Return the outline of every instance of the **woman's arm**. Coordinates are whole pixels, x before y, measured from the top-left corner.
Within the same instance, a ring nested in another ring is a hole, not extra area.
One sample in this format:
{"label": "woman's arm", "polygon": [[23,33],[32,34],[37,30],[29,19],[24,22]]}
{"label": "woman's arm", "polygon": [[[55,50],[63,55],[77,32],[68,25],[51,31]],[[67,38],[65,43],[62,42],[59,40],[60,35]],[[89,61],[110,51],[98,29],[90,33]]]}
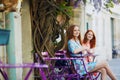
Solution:
{"label": "woman's arm", "polygon": [[93,53],[91,54],[95,53],[95,48],[90,49],[86,50],[89,52],[87,53]]}
{"label": "woman's arm", "polygon": [[68,50],[73,53],[76,54],[77,54],[85,50],[86,48],[81,46],[80,44],[79,46],[75,44],[76,43],[72,41],[68,41]]}
{"label": "woman's arm", "polygon": [[74,54],[78,54],[79,52],[83,52],[87,50],[83,47],[79,48],[78,48],[73,51]]}

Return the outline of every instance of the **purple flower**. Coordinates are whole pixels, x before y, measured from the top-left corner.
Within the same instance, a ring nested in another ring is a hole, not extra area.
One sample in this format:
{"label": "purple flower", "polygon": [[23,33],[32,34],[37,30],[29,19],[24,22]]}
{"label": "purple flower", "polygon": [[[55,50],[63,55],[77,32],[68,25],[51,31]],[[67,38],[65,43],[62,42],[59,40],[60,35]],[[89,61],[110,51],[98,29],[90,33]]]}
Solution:
{"label": "purple flower", "polygon": [[74,2],[74,6],[75,8],[79,6],[77,5],[80,4],[81,0],[77,0]]}
{"label": "purple flower", "polygon": [[117,4],[119,3],[118,0],[113,0],[114,3]]}

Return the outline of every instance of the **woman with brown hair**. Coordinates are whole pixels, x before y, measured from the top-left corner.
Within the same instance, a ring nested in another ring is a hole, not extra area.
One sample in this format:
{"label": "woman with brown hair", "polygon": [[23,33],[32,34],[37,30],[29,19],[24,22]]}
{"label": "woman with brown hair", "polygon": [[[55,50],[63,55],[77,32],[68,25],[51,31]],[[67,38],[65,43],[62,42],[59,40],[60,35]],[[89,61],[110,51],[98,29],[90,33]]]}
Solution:
{"label": "woman with brown hair", "polygon": [[[89,48],[88,47],[82,46],[81,37],[79,27],[76,25],[72,25],[68,28],[67,32],[68,44],[67,42],[68,46],[67,44],[69,53],[70,56],[80,56],[80,54],[79,53],[87,50],[88,52]],[[116,80],[116,79],[109,67],[106,61],[105,61],[101,63],[92,62],[88,64],[86,64],[87,71],[90,72],[94,72],[98,71],[101,72],[101,80],[106,80],[106,75],[108,75],[112,80]],[[73,60],[73,62],[75,69],[77,72],[78,73],[81,75],[87,74],[86,73],[83,66],[82,65],[81,61],[79,60]],[[84,54],[83,52],[82,54]]]}

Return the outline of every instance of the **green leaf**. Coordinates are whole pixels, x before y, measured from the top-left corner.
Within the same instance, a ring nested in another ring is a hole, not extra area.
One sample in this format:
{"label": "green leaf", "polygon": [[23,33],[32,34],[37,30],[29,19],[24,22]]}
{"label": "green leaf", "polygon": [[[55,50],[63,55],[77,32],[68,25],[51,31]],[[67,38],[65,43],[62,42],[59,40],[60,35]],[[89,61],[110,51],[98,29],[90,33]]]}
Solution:
{"label": "green leaf", "polygon": [[113,13],[109,8],[109,12],[112,14]]}

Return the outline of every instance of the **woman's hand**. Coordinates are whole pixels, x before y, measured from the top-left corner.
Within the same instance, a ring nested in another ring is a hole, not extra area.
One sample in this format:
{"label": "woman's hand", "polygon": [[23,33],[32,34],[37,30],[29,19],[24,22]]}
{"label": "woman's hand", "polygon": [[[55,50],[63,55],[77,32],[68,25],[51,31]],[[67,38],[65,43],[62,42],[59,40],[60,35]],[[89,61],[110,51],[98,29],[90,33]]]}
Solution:
{"label": "woman's hand", "polygon": [[88,53],[94,53],[94,49],[88,49],[88,51],[87,49]]}
{"label": "woman's hand", "polygon": [[85,46],[81,47],[83,48],[82,51],[83,54],[87,54],[87,51],[89,48]]}

